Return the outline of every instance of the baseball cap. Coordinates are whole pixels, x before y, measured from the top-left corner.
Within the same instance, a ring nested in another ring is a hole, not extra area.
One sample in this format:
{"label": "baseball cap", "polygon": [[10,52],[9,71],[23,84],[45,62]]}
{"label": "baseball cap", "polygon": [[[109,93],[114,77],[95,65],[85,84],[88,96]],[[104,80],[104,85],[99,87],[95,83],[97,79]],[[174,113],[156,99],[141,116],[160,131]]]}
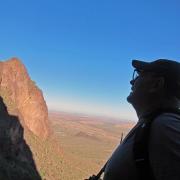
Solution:
{"label": "baseball cap", "polygon": [[174,74],[178,76],[180,76],[180,63],[176,61],[172,60],[164,59],[160,59],[150,62],[146,62],[138,60],[133,60],[132,62],[132,66],[138,70],[143,71],[155,72],[160,73],[170,73]]}
{"label": "baseball cap", "polygon": [[164,77],[168,85],[174,93],[177,92],[180,96],[180,63],[176,61],[167,59],[157,59],[157,60],[150,62],[146,62],[139,60],[132,60],[132,66],[136,69],[141,72],[141,71],[146,72],[153,72],[158,74]]}

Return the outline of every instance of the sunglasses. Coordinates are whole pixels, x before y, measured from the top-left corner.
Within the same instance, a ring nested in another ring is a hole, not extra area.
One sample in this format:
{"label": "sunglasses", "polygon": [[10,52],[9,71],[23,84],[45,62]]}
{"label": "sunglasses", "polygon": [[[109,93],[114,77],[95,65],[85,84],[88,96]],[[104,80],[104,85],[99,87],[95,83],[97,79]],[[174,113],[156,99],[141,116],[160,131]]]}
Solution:
{"label": "sunglasses", "polygon": [[133,74],[132,79],[133,81],[137,79],[139,76],[139,71],[136,69],[135,68]]}

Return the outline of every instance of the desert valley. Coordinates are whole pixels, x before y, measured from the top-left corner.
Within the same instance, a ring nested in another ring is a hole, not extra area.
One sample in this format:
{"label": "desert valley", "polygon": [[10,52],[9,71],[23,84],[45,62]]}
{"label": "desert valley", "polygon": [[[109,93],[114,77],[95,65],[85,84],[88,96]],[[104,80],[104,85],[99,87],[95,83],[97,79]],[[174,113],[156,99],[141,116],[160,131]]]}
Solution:
{"label": "desert valley", "polygon": [[62,159],[64,160],[64,164],[61,165],[65,167],[61,170],[65,169],[69,169],[64,179],[72,179],[77,180],[86,178],[93,174],[96,174],[104,164],[113,151],[116,146],[120,143],[121,135],[125,136],[129,130],[135,123],[130,122],[120,121],[101,117],[80,115],[81,114],[74,114],[59,112],[49,112],[49,118],[52,125],[53,131],[61,147],[62,153]]}

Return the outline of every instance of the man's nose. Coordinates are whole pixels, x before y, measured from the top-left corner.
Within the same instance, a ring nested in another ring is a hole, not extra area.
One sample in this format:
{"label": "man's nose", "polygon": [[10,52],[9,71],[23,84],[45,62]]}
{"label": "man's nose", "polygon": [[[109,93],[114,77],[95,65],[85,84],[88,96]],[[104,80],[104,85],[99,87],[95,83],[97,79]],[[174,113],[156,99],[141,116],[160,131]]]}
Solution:
{"label": "man's nose", "polygon": [[134,85],[135,80],[131,80],[130,83],[132,85]]}

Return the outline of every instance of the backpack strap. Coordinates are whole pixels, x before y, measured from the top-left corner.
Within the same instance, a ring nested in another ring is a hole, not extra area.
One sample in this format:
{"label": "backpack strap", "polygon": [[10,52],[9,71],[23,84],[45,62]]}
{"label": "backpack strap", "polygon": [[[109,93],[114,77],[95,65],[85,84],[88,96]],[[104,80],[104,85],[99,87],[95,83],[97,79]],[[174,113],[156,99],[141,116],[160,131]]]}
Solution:
{"label": "backpack strap", "polygon": [[135,134],[135,138],[133,147],[133,151],[134,159],[137,171],[138,179],[139,180],[155,180],[149,160],[148,147],[150,131],[152,122],[160,115],[163,113],[172,113],[179,114],[180,116],[180,110],[178,109],[159,109],[157,110],[145,117],[144,116],[145,121],[142,125],[138,127]]}

